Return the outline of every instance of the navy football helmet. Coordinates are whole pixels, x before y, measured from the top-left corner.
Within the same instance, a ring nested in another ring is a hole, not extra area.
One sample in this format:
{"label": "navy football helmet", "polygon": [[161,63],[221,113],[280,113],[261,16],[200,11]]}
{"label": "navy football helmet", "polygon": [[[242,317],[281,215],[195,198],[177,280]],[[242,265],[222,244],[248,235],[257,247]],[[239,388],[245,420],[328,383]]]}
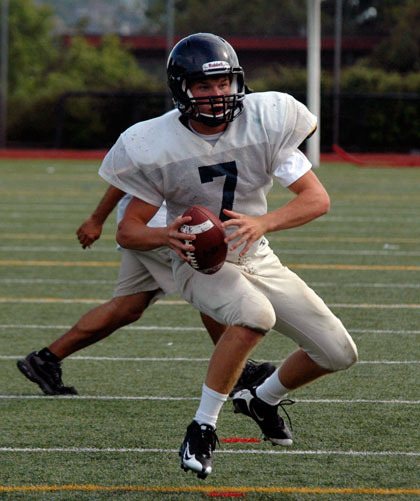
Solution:
{"label": "navy football helmet", "polygon": [[[242,111],[245,94],[244,72],[239,63],[236,53],[230,44],[221,37],[208,33],[197,33],[182,39],[173,48],[169,56],[167,64],[167,73],[168,83],[174,103],[182,115],[210,126],[215,126],[233,121]],[[194,98],[189,89],[190,83],[200,78],[228,75],[231,81],[231,94],[224,96],[211,96]],[[211,106],[211,113],[202,113],[199,109],[199,104],[207,104]]]}

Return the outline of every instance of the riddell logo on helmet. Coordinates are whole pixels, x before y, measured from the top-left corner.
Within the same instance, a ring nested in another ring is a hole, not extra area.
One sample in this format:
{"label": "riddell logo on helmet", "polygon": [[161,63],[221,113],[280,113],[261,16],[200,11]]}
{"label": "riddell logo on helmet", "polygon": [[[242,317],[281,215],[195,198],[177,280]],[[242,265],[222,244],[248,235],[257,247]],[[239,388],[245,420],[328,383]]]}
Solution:
{"label": "riddell logo on helmet", "polygon": [[202,68],[203,72],[208,72],[220,70],[228,70],[230,69],[230,65],[228,62],[224,61],[214,61],[203,64]]}

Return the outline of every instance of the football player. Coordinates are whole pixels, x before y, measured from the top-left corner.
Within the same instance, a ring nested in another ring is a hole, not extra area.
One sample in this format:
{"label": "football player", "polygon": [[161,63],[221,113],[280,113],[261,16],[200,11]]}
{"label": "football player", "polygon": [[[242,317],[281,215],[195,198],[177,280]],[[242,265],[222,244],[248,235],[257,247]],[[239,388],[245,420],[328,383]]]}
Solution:
{"label": "football player", "polygon": [[[73,353],[105,338],[120,328],[138,320],[149,305],[164,295],[173,293],[176,289],[172,274],[171,261],[168,248],[163,247],[145,252],[121,248],[121,262],[118,279],[112,299],[85,313],[71,329],[54,341],[47,347],[29,354],[24,359],[17,361],[17,366],[27,379],[37,384],[46,395],[73,395],[78,393],[74,387],[63,385],[61,362]],[[117,188],[110,186],[91,215],[77,230],[77,236],[83,248],[89,247],[101,236],[103,224],[118,203],[117,222],[122,219],[127,205],[132,197]],[[258,363],[248,360],[237,383],[238,387],[249,386],[265,379],[275,370],[275,366],[269,362]],[[225,327],[202,313],[201,318],[214,344],[218,341]],[[160,209],[148,224],[153,227],[166,226],[166,207],[163,203]]]}
{"label": "football player", "polygon": [[[330,207],[329,195],[297,147],[316,129],[316,117],[302,104],[289,95],[279,92],[245,93],[244,72],[231,45],[215,34],[199,33],[183,38],[173,48],[167,62],[168,84],[177,108],[157,118],[135,124],[122,134],[103,161],[99,174],[109,183],[134,196],[118,229],[117,240],[123,247],[148,250],[163,246],[171,248],[175,283],[182,296],[196,308],[227,327],[215,348],[210,360],[199,406],[180,447],[181,467],[204,478],[212,472],[212,456],[217,443],[216,426],[219,413],[252,350],[272,328],[295,341],[298,347],[272,375],[259,386],[235,391],[233,400],[236,411],[252,418],[260,428],[265,438],[275,444],[292,445],[292,434],[277,409],[287,393],[324,375],[348,368],[357,361],[357,348],[341,321],[333,314],[320,297],[274,256],[265,234],[303,225],[326,213]],[[194,235],[186,235],[178,230],[190,219],[182,216],[185,210],[197,203],[220,215],[227,234],[228,256],[222,268],[213,275],[206,275],[190,267],[185,252],[194,250]],[[285,205],[267,212],[267,196],[274,179],[278,181],[294,195]],[[167,226],[153,229],[146,225],[164,201],[167,205]],[[288,162],[291,155],[297,156],[301,161]]]}

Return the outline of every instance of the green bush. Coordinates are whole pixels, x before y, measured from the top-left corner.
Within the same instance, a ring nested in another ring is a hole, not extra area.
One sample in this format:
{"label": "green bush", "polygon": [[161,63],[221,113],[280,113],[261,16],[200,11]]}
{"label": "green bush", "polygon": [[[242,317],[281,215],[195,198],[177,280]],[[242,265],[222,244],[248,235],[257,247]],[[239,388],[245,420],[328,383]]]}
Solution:
{"label": "green bush", "polygon": [[[410,151],[420,144],[420,72],[404,74],[386,72],[377,68],[371,68],[361,64],[343,69],[340,81],[340,130],[339,141],[342,146],[352,151]],[[258,91],[277,90],[290,93],[303,102],[306,100],[306,69],[298,68],[289,68],[279,65],[262,70],[259,78],[248,82],[253,89]],[[331,73],[323,72],[321,78],[321,138],[323,150],[330,150],[332,145],[333,87],[333,78]]]}
{"label": "green bush", "polygon": [[[404,74],[393,72],[389,72],[376,68],[372,68],[361,64],[342,69],[340,81],[340,86],[341,92],[356,93],[394,93],[399,92],[416,93],[420,93],[420,72]],[[306,92],[307,80],[307,72],[305,68],[291,67],[287,67],[280,65],[276,65],[261,69],[259,73],[259,77],[251,80],[247,83],[256,91],[277,90],[293,93],[294,92],[301,93]],[[333,91],[333,77],[332,72],[323,71],[321,75],[321,88],[323,93],[327,94]]]}
{"label": "green bush", "polygon": [[[83,38],[74,38],[71,47],[62,47],[51,60],[49,66],[32,78],[27,78],[13,88],[9,100],[8,129],[9,142],[32,144],[51,145],[54,140],[57,120],[57,105],[62,95],[70,92],[93,91],[140,91],[149,92],[163,86],[151,76],[141,69],[133,55],[122,47],[117,37],[109,36],[104,38],[100,48],[91,47]],[[72,100],[67,110],[68,117],[76,126],[71,127],[74,137],[71,143],[74,147],[88,147],[105,133],[106,121],[102,118],[106,110],[105,101],[98,106],[91,98]]]}
{"label": "green bush", "polygon": [[376,68],[371,68],[361,65],[356,65],[349,68],[344,69],[341,76],[341,88],[342,92],[361,93],[416,93],[420,94],[420,72],[404,74],[393,72],[389,72]]}

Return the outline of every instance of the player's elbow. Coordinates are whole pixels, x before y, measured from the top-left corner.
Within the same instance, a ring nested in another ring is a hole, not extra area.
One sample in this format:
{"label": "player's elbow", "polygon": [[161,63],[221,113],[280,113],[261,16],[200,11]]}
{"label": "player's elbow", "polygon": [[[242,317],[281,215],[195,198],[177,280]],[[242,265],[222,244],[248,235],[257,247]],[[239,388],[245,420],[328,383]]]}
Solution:
{"label": "player's elbow", "polygon": [[318,194],[317,199],[317,213],[318,211],[317,217],[323,216],[329,212],[331,204],[329,195],[328,194],[325,190],[323,190]]}
{"label": "player's elbow", "polygon": [[118,244],[122,247],[127,249],[131,248],[132,240],[130,233],[127,229],[126,225],[122,221],[118,226],[118,228],[116,234],[116,240]]}
{"label": "player's elbow", "polygon": [[118,226],[116,234],[116,241],[123,248],[136,250],[147,251],[166,244],[162,236],[164,233],[163,228],[150,228],[145,224],[143,222],[123,219]]}
{"label": "player's elbow", "polygon": [[330,198],[328,194],[325,190],[318,190],[312,194],[312,215],[314,219],[322,216],[327,213],[330,209]]}

